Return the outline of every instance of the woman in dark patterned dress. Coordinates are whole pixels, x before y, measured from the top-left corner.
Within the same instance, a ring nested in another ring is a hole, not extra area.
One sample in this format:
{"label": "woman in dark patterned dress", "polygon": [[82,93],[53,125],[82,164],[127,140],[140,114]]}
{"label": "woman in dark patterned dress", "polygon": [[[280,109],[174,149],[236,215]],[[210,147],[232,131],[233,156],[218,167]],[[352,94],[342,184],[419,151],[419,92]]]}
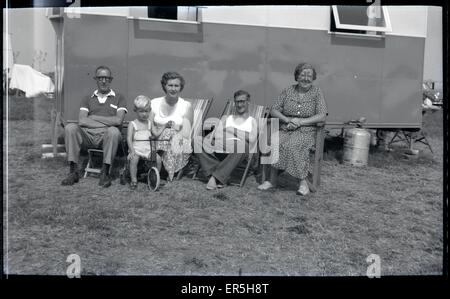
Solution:
{"label": "woman in dark patterned dress", "polygon": [[[316,77],[316,70],[309,64],[305,63],[301,63],[295,68],[294,77],[297,84],[290,86],[283,90],[272,107],[271,112],[271,116],[280,119],[279,142],[279,147],[275,147],[270,150],[274,151],[279,150],[278,156],[279,158],[277,162],[272,164],[270,168],[270,181],[266,181],[257,188],[261,190],[267,190],[276,186],[276,181],[279,170],[284,170],[292,176],[299,179],[298,195],[305,195],[309,193],[309,188],[306,180],[310,167],[309,162],[309,152],[315,141],[315,133],[316,129],[314,124],[325,121],[327,110],[326,104],[320,88],[312,84]],[[271,156],[277,156],[272,153]]]}

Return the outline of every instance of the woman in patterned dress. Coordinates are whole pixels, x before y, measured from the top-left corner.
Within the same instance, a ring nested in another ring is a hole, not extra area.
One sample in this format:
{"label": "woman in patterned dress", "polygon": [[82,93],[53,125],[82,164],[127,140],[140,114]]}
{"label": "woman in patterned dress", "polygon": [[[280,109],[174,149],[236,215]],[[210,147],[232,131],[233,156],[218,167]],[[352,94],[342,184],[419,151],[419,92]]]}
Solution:
{"label": "woman in patterned dress", "polygon": [[[322,92],[319,87],[312,84],[316,77],[316,72],[312,65],[305,63],[301,63],[295,68],[294,77],[297,84],[285,88],[278,97],[271,109],[271,116],[280,119],[279,142],[279,147],[272,148],[272,152],[278,150],[278,161],[270,166],[270,181],[266,181],[257,188],[261,190],[267,190],[276,186],[276,181],[279,170],[284,170],[292,176],[299,179],[299,187],[297,191],[297,195],[305,195],[309,193],[309,188],[306,180],[310,167],[309,162],[309,152],[315,141],[315,133],[316,129],[314,124],[325,121],[327,111],[326,104]],[[277,155],[272,153],[272,157]]]}
{"label": "woman in patterned dress", "polygon": [[184,87],[185,81],[181,75],[175,72],[167,72],[163,74],[161,81],[162,88],[166,94],[164,97],[154,98],[151,102],[151,106],[152,110],[149,118],[152,123],[152,134],[156,135],[160,129],[164,128],[158,139],[166,140],[170,138],[170,142],[161,141],[157,143],[157,152],[162,154],[161,156],[164,167],[169,174],[168,181],[172,181],[175,173],[182,169],[188,162],[192,149],[190,137],[191,133],[191,127],[193,120],[193,110],[190,103],[179,96]]}

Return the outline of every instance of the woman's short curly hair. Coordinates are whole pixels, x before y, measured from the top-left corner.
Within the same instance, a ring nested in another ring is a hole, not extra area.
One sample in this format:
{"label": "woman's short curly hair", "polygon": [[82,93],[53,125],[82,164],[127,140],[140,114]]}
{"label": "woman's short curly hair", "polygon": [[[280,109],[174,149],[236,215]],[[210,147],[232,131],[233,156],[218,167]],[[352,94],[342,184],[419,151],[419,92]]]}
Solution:
{"label": "woman's short curly hair", "polygon": [[308,63],[299,63],[295,69],[294,76],[294,80],[297,81],[297,79],[301,72],[306,69],[311,69],[313,72],[313,80],[316,80],[316,76],[317,77],[315,68],[310,64]]}
{"label": "woman's short curly hair", "polygon": [[169,80],[178,79],[180,80],[180,84],[181,88],[180,91],[182,91],[184,87],[185,83],[185,81],[184,79],[179,73],[170,71],[168,72],[167,72],[162,75],[161,82],[162,88],[164,92],[167,92],[165,88],[165,86]]}

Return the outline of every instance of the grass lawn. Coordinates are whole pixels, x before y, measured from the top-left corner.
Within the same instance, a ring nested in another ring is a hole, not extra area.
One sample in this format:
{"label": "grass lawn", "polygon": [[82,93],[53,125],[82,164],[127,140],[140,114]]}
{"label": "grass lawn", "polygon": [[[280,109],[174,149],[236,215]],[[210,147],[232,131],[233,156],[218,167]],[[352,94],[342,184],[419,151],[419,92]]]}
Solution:
{"label": "grass lawn", "polygon": [[8,137],[8,172],[4,179],[4,208],[7,231],[5,249],[5,272],[11,274],[65,275],[68,264],[65,260],[70,253],[78,254],[81,259],[82,275],[164,275],[168,274],[191,275],[217,274],[222,275],[241,275],[365,276],[369,264],[365,260],[373,252],[381,257],[381,275],[442,274],[443,250],[443,139],[441,110],[426,116],[425,122],[434,154],[419,143],[420,155],[416,160],[402,157],[400,145],[392,152],[372,149],[367,167],[358,168],[342,164],[336,158],[338,150],[330,149],[323,163],[319,191],[304,198],[295,195],[296,186],[292,179],[282,176],[280,189],[264,193],[256,189],[258,183],[254,176],[249,177],[244,187],[227,187],[218,191],[207,192],[204,183],[185,177],[161,188],[160,192],[149,192],[144,184],[139,184],[137,191],[131,191],[116,179],[111,187],[106,189],[98,187],[96,178],[90,177],[71,187],[60,186],[60,182],[69,170],[63,159],[41,160],[40,145],[50,141],[50,116],[51,99],[18,99],[11,97],[9,104]]}

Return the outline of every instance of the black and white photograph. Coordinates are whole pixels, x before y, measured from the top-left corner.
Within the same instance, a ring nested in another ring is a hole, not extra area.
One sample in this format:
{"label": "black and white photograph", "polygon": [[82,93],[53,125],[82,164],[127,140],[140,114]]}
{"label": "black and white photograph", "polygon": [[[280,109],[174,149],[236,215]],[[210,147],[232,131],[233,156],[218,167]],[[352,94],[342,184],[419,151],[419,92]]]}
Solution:
{"label": "black and white photograph", "polygon": [[[443,18],[446,8],[430,5],[389,5],[389,1],[362,1],[357,5],[233,5],[189,6],[132,6],[94,6],[91,1],[33,1],[25,8],[10,0],[3,6],[3,276],[58,276],[70,279],[87,277],[114,276],[339,277],[376,278],[406,276],[445,276],[446,228],[444,188],[446,84],[443,67]],[[259,284],[202,286],[188,284],[174,287],[177,294],[270,293],[270,283]]]}

